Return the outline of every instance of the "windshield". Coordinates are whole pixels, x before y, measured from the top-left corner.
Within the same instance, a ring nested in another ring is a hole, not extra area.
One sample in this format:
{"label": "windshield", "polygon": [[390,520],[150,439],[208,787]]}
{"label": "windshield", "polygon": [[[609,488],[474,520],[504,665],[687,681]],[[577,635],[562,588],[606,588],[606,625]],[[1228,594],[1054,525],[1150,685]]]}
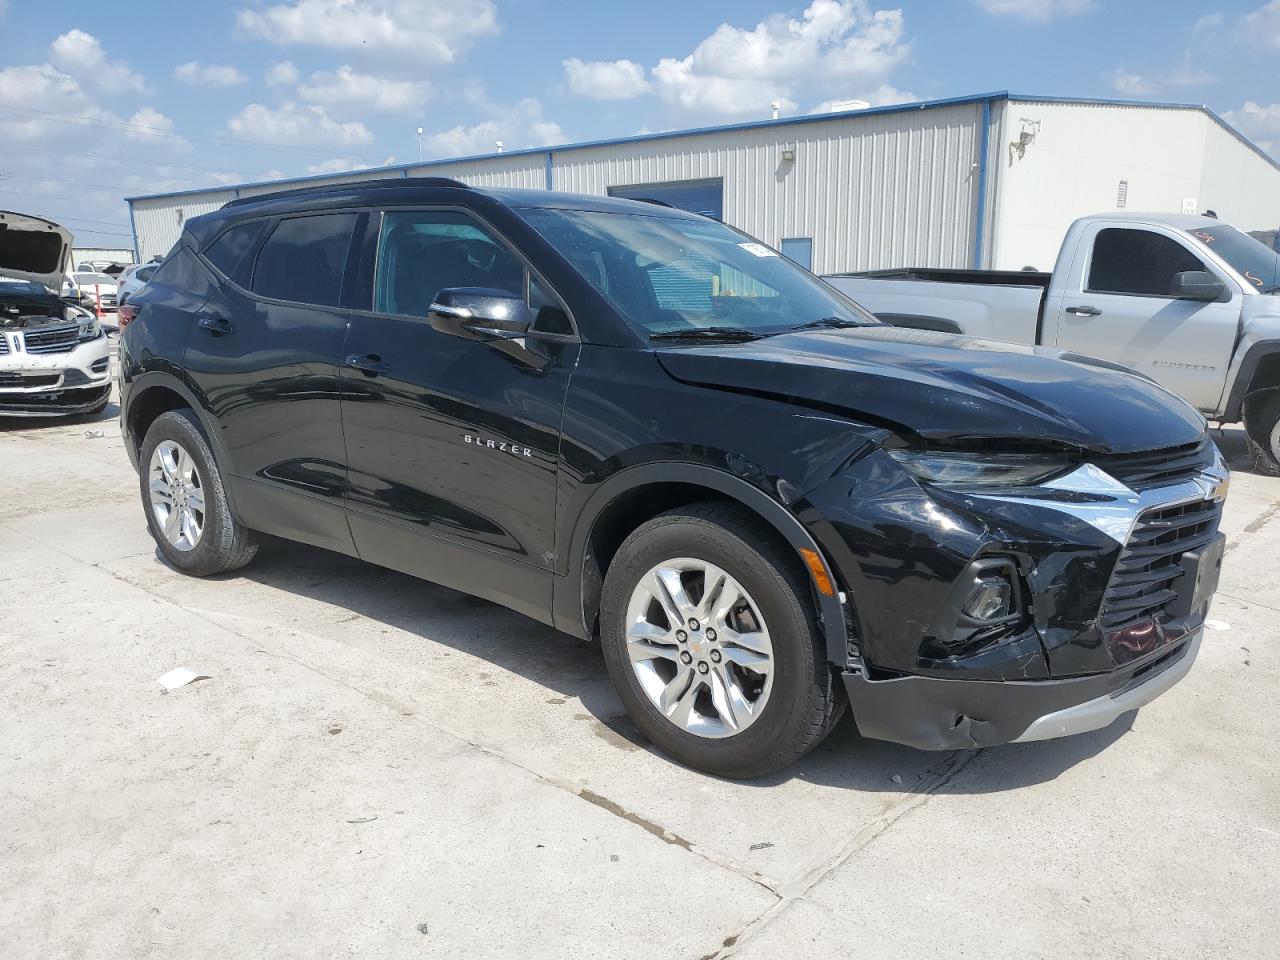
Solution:
{"label": "windshield", "polygon": [[613,306],[650,335],[671,335],[688,331],[737,329],[764,336],[824,321],[865,324],[879,321],[826,284],[769,248],[720,223],[669,216],[543,208],[519,211]]}
{"label": "windshield", "polygon": [[1192,236],[1201,241],[1235,269],[1241,276],[1263,292],[1275,292],[1280,289],[1280,255],[1255,239],[1230,226],[1199,227],[1188,231]]}
{"label": "windshield", "polygon": [[101,273],[76,273],[74,276],[77,282],[82,285],[105,284],[116,284],[115,278]]}
{"label": "windshield", "polygon": [[10,295],[47,296],[52,292],[41,284],[30,281],[0,277],[0,295]]}

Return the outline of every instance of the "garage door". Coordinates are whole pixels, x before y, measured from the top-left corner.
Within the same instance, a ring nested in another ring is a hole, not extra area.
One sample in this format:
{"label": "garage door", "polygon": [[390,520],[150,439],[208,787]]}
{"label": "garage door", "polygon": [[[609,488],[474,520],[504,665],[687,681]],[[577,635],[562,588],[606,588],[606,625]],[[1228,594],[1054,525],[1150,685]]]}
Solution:
{"label": "garage door", "polygon": [[608,195],[615,197],[639,200],[658,200],[675,207],[719,220],[723,220],[723,178],[683,181],[608,187]]}

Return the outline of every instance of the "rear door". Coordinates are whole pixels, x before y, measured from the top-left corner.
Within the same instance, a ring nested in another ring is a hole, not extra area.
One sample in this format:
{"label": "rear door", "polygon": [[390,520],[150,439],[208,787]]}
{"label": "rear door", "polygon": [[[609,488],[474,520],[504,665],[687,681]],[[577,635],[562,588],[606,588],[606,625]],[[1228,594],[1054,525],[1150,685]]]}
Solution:
{"label": "rear door", "polygon": [[[368,245],[378,249],[366,257],[372,278],[370,311],[354,315],[343,353],[350,365],[343,382],[343,424],[349,468],[348,510],[352,533],[362,558],[483,596],[549,622],[557,469],[562,411],[569,378],[578,357],[578,341],[563,303],[502,237],[470,213],[456,208],[386,212]],[[438,290],[450,287],[483,287],[526,297],[538,316],[533,333],[518,342],[478,342],[436,332],[425,318]]]}
{"label": "rear door", "polygon": [[368,214],[341,212],[252,221],[230,228],[201,255],[222,280],[195,320],[185,355],[186,371],[220,431],[238,512],[249,527],[348,553],[353,549],[342,502],[346,479],[345,452],[342,441],[339,386],[341,353],[349,315],[340,305],[352,238]]}
{"label": "rear door", "polygon": [[[1213,263],[1207,263],[1177,231],[1123,221],[1093,223],[1086,227],[1060,294],[1055,288],[1049,308],[1056,309],[1056,347],[1122,363],[1148,376],[1207,412],[1217,407],[1230,361],[1243,297],[1238,284]],[[1184,271],[1207,271],[1225,283],[1230,297],[1219,303],[1172,299],[1168,294],[1175,274]]]}

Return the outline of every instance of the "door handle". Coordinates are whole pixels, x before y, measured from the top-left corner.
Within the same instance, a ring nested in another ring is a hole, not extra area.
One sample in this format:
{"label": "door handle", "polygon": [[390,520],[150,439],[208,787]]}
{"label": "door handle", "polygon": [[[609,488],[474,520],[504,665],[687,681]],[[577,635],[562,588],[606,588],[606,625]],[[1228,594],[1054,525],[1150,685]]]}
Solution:
{"label": "door handle", "polygon": [[233,333],[233,328],[229,321],[225,318],[220,316],[201,316],[197,322],[200,327],[215,336],[221,336]]}
{"label": "door handle", "polygon": [[1097,307],[1087,306],[1073,306],[1065,308],[1065,313],[1087,317],[1099,316],[1103,312]]}
{"label": "door handle", "polygon": [[350,355],[345,358],[345,364],[359,370],[368,376],[372,377],[391,372],[389,365],[383,362],[380,356],[373,354],[366,355]]}

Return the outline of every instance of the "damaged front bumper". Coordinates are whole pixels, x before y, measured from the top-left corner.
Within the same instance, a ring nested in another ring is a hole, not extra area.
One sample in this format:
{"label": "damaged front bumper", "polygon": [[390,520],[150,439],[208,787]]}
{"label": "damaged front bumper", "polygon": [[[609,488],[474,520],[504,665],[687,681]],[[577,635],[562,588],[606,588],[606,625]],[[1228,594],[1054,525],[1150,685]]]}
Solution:
{"label": "damaged front bumper", "polygon": [[109,338],[103,334],[92,340],[77,343],[57,352],[38,352],[29,348],[22,331],[4,330],[0,334],[0,417],[45,417],[68,416],[92,412],[102,407],[111,394]]}
{"label": "damaged front bumper", "polygon": [[[1061,478],[1020,490],[960,493],[906,479],[873,455],[806,498],[823,520],[812,524],[832,557],[848,596],[848,657],[837,665],[863,735],[925,749],[957,749],[1059,737],[1101,728],[1165,692],[1192,668],[1221,565],[1224,539],[1218,528],[1229,475],[1217,449],[1206,445],[1192,464],[1161,475],[1158,483],[1128,486],[1094,465],[1083,465]],[[1006,612],[977,630],[966,601],[985,580],[1008,585]]]}
{"label": "damaged front bumper", "polygon": [[859,731],[865,737],[896,742],[927,750],[965,749],[1056,738],[1104,728],[1124,714],[1149,703],[1183,678],[1190,670],[1200,647],[1200,629],[1177,643],[1114,673],[1056,680],[1014,681],[957,680],[910,676],[871,681],[863,672],[848,672],[843,677]]}

